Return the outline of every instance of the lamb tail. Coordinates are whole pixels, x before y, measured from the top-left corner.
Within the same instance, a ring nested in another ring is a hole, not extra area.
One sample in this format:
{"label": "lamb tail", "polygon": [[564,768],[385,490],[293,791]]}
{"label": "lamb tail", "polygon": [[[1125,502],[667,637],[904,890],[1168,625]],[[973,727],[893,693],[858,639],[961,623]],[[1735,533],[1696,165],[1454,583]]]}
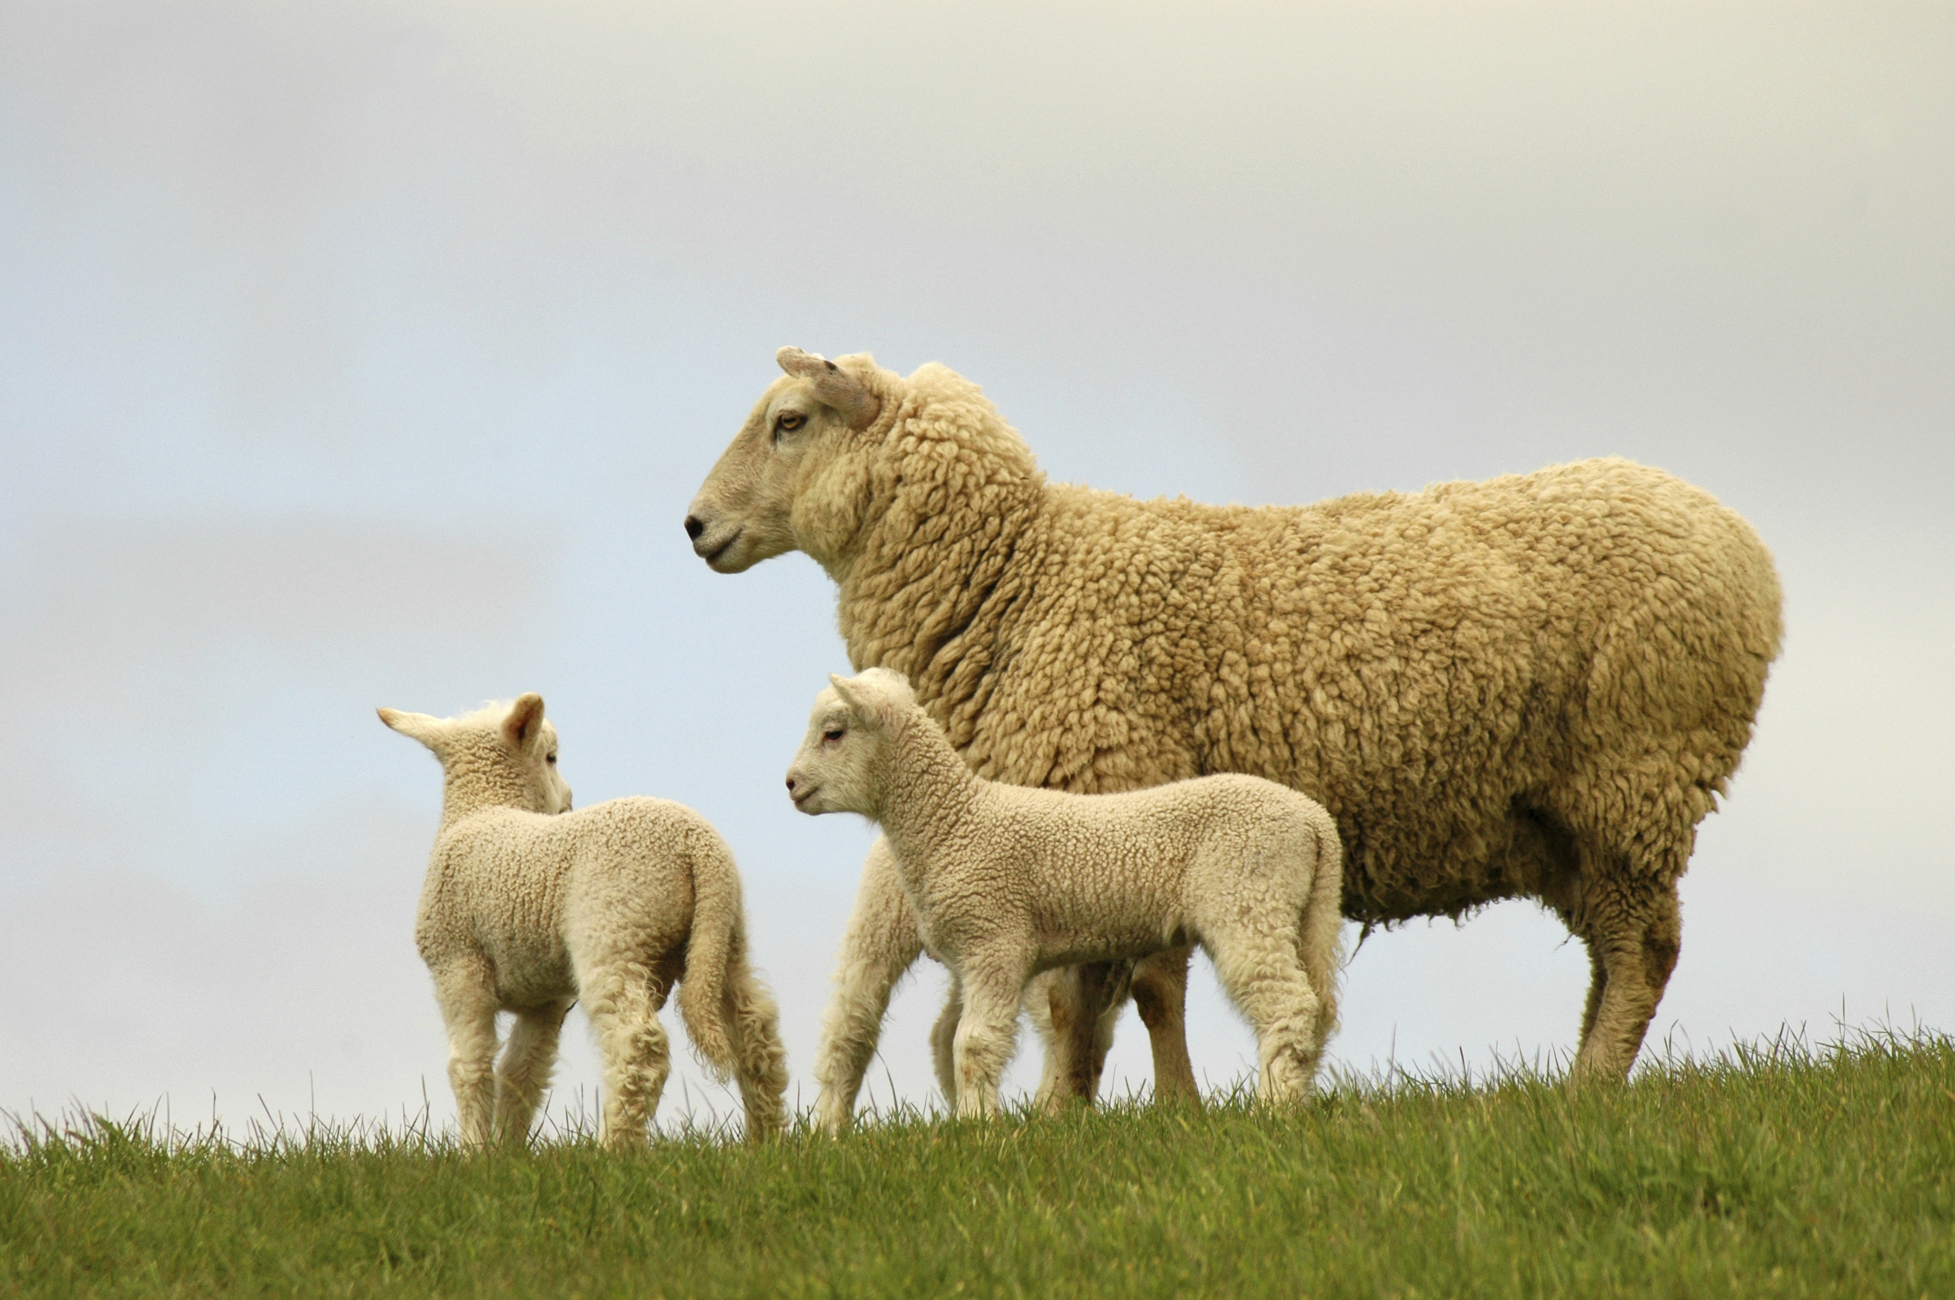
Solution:
{"label": "lamb tail", "polygon": [[1342,963],[1341,938],[1342,858],[1341,843],[1329,815],[1320,813],[1317,831],[1317,868],[1300,926],[1301,959],[1320,1004],[1315,1037],[1320,1048],[1335,1030],[1338,1022],[1338,980]]}
{"label": "lamb tail", "polygon": [[677,999],[679,1010],[698,1057],[721,1080],[733,1073],[738,1063],[734,1040],[737,1031],[727,1021],[726,979],[730,960],[744,948],[743,913],[738,874],[729,852],[715,835],[711,843],[696,845],[693,857],[694,912],[685,966]]}

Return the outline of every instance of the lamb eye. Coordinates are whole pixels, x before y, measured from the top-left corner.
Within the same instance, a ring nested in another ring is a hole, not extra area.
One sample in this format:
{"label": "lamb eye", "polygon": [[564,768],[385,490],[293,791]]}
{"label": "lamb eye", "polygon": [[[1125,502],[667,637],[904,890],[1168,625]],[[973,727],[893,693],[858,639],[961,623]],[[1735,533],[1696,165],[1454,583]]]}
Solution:
{"label": "lamb eye", "polygon": [[781,431],[790,432],[799,429],[805,422],[806,417],[802,414],[797,412],[784,412],[777,418],[777,426]]}
{"label": "lamb eye", "polygon": [[546,757],[546,761],[548,764],[555,765],[558,761],[558,757],[554,752]]}
{"label": "lamb eye", "polygon": [[839,728],[832,728],[825,731],[823,736],[824,740],[832,742],[837,742],[841,740],[845,734],[844,730]]}

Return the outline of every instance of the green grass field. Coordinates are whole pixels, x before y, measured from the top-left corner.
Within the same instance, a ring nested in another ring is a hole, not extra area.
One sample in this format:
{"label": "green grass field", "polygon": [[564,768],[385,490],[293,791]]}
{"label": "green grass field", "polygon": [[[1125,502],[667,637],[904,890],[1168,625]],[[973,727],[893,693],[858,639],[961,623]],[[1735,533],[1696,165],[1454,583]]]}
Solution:
{"label": "green grass field", "polygon": [[1821,1051],[1785,1044],[1645,1068],[1630,1086],[1577,1093],[1518,1074],[1481,1085],[1437,1078],[1337,1084],[1305,1112],[1277,1116],[1225,1101],[1198,1113],[1124,1107],[982,1125],[890,1119],[836,1144],[804,1133],[759,1150],[694,1138],[620,1157],[578,1140],[472,1159],[427,1136],[370,1131],[292,1136],[161,1135],[151,1123],[28,1123],[0,1148],[0,1294],[28,1296],[129,1295],[975,1296],[1370,1295],[1955,1296],[1955,1041],[1936,1035],[1884,1034]]}

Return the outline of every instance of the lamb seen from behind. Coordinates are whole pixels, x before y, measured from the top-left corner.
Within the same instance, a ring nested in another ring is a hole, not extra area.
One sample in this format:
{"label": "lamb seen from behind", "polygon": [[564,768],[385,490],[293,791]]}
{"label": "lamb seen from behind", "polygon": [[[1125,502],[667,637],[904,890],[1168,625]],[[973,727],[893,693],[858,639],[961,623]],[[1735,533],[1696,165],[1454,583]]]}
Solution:
{"label": "lamb seen from behind", "polygon": [[[774,999],[748,965],[740,882],[730,849],[704,817],[678,803],[652,798],[620,798],[572,813],[571,792],[558,772],[558,740],[539,695],[533,693],[453,720],[380,708],[382,722],[433,750],[444,769],[443,811],[418,909],[415,938],[431,973],[450,1042],[449,1068],[465,1147],[524,1142],[554,1065],[562,1020],[581,999],[604,1056],[600,1140],[611,1146],[641,1145],[670,1070],[667,1040],[656,1015],[676,981],[681,1016],[701,1057],[714,1072],[737,1078],[750,1141],[784,1127],[786,1070]],[[512,1011],[517,1018],[499,1069],[495,1067],[498,1011]]]}
{"label": "lamb seen from behind", "polygon": [[[951,970],[963,1007],[951,1048],[956,1111],[965,1117],[996,1113],[1000,1077],[1013,1049],[1020,1000],[1028,982],[1040,971],[1081,962],[1131,959],[1196,943],[1207,950],[1225,990],[1258,1033],[1260,1102],[1294,1102],[1309,1095],[1323,1045],[1335,1025],[1340,923],[1341,848],[1334,822],[1321,805],[1299,793],[1253,775],[1216,775],[1120,794],[1084,795],[991,782],[972,774],[900,673],[874,667],[821,693],[786,783],[797,809],[812,814],[847,811],[868,816],[884,830],[924,947]],[[845,1112],[822,1116],[831,1132],[846,1125]]]}

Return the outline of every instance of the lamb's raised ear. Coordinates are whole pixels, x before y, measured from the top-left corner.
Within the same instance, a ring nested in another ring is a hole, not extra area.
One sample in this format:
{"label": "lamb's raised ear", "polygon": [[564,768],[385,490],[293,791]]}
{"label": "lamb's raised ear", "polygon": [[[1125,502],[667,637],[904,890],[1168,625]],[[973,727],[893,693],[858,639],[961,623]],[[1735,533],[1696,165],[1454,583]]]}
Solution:
{"label": "lamb's raised ear", "polygon": [[868,427],[880,414],[881,400],[856,378],[841,369],[833,362],[793,347],[782,347],[777,353],[777,362],[786,374],[809,380],[817,398],[840,413],[850,428],[860,430]]}
{"label": "lamb's raised ear", "polygon": [[872,682],[864,682],[860,676],[844,676],[839,672],[829,672],[829,682],[848,707],[848,711],[861,719],[869,727],[885,727],[890,724],[890,704]]}
{"label": "lamb's raised ear", "polygon": [[857,681],[831,673],[830,682],[842,700],[857,718],[872,726],[880,725],[885,719],[872,693],[860,689]]}
{"label": "lamb's raised ear", "polygon": [[435,748],[437,742],[446,731],[446,720],[424,714],[405,712],[388,708],[377,709],[380,720],[393,730],[417,740],[431,749]]}
{"label": "lamb's raised ear", "polygon": [[541,732],[544,715],[544,702],[540,694],[529,691],[517,699],[502,724],[502,733],[510,745],[519,750],[525,749],[534,742]]}

